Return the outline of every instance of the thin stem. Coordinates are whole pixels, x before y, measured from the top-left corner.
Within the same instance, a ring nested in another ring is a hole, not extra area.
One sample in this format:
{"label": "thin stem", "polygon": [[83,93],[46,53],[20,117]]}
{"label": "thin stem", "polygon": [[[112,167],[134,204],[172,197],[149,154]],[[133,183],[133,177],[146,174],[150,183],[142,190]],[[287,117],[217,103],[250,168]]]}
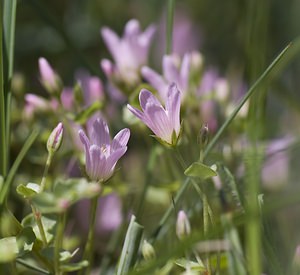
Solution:
{"label": "thin stem", "polygon": [[54,261],[55,267],[55,273],[56,275],[60,275],[61,274],[60,269],[60,251],[62,247],[64,231],[66,220],[66,212],[59,214],[59,216],[56,233],[55,246],[55,258],[54,256],[55,263]]}
{"label": "thin stem", "polygon": [[172,50],[172,38],[173,30],[174,14],[175,4],[175,0],[168,0],[168,4],[167,19],[167,24],[166,45],[166,54],[171,54]]}
{"label": "thin stem", "polygon": [[48,174],[49,168],[50,167],[53,156],[53,155],[54,154],[49,152],[47,158],[47,159],[44,170],[43,175],[40,186],[41,186],[41,190],[42,192],[45,188],[46,180]]}
{"label": "thin stem", "polygon": [[[88,260],[89,264],[89,265],[86,270],[85,274],[90,274],[90,271],[92,267],[93,262],[94,242],[95,228],[96,214],[98,202],[99,195],[91,199],[90,213],[89,226],[88,237],[87,242],[85,247],[83,256],[83,260]],[[83,269],[80,273],[81,274],[83,273]]]}
{"label": "thin stem", "polygon": [[7,164],[7,145],[6,136],[7,138],[6,131],[6,108],[7,110],[6,102],[6,98],[4,89],[3,72],[3,42],[2,44],[3,38],[3,5],[1,1],[0,6],[0,59],[0,133],[1,131],[0,140],[0,174],[4,176],[4,178],[7,174],[8,165]]}
{"label": "thin stem", "polygon": [[42,222],[41,217],[41,213],[36,209],[34,205],[30,202],[31,208],[35,219],[41,236],[41,238],[45,247],[47,246],[47,241],[45,232]]}

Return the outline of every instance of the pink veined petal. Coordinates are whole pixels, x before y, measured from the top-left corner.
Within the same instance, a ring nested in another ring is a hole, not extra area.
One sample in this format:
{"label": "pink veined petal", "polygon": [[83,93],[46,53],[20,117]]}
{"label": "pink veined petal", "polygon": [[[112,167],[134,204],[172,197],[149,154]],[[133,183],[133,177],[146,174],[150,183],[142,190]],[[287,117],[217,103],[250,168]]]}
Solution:
{"label": "pink veined petal", "polygon": [[166,112],[162,106],[150,105],[147,108],[147,112],[145,115],[148,122],[147,126],[153,131],[155,135],[169,143],[173,142],[172,141],[172,136],[173,128],[166,113]]}
{"label": "pink veined petal", "polygon": [[130,111],[138,118],[143,121],[144,121],[144,113],[138,109],[131,106],[132,105],[127,104],[127,107],[129,110]]}
{"label": "pink veined petal", "polygon": [[188,88],[189,81],[190,67],[190,60],[191,62],[190,53],[189,55],[188,53],[184,55],[181,66],[180,73],[180,86],[185,92]]}
{"label": "pink veined petal", "polygon": [[90,170],[91,168],[91,162],[90,149],[89,151],[90,147],[90,143],[88,138],[84,132],[84,131],[80,129],[78,133],[81,141],[84,146],[86,158],[86,170]]}
{"label": "pink veined petal", "polygon": [[169,83],[176,82],[178,83],[179,76],[179,72],[177,68],[174,63],[174,61],[172,56],[165,55],[163,58],[163,69],[164,75],[167,80]]}
{"label": "pink veined petal", "polygon": [[104,180],[108,179],[112,174],[113,174],[115,166],[118,160],[124,155],[127,150],[127,147],[122,147],[113,152],[112,153],[106,160],[106,163],[104,171],[103,170]]}
{"label": "pink veined petal", "polygon": [[[166,82],[163,78],[163,77],[156,72],[150,68],[146,66],[143,66],[141,70],[142,76],[157,90],[162,98],[162,100],[165,100],[166,98],[166,91],[165,93],[167,86]],[[162,96],[163,95],[165,96]]]}
{"label": "pink veined petal", "polygon": [[177,88],[176,84],[174,83],[172,83],[169,88],[167,101],[166,104],[166,111],[169,118],[170,123],[178,136],[179,133],[180,131],[180,92]]}
{"label": "pink veined petal", "polygon": [[109,129],[107,124],[103,119],[99,118],[97,118],[94,123],[93,126],[91,136],[92,142],[97,145],[101,148],[103,146],[109,147],[110,145],[110,140]]}
{"label": "pink veined petal", "polygon": [[120,40],[116,33],[114,32],[110,29],[106,27],[103,27],[101,30],[101,34],[104,41],[111,54],[114,59],[118,56],[118,52],[120,43]]}
{"label": "pink veined petal", "polygon": [[162,106],[162,105],[154,95],[149,91],[145,89],[143,89],[140,91],[139,98],[140,104],[143,111],[145,112],[147,108],[147,105],[151,105]]}
{"label": "pink veined petal", "polygon": [[99,180],[103,179],[104,175],[105,165],[105,158],[102,154],[102,152],[99,146],[95,145],[92,145],[90,148],[91,162],[92,162],[91,169],[87,170],[87,173],[92,180]]}
{"label": "pink veined petal", "polygon": [[111,152],[113,152],[120,148],[127,146],[128,141],[130,136],[130,130],[127,128],[125,128],[117,133],[114,138],[111,145]]}

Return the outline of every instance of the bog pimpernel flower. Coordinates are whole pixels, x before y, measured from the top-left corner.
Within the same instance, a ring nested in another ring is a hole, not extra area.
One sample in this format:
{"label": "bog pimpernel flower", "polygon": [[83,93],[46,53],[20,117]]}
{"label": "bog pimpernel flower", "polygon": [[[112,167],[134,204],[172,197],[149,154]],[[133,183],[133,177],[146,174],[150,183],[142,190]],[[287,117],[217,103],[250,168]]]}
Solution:
{"label": "bog pimpernel flower", "polygon": [[84,145],[86,161],[86,172],[90,179],[96,181],[104,182],[109,179],[112,175],[114,171],[117,161],[124,155],[127,150],[127,145],[130,135],[130,130],[126,128],[117,133],[115,137],[111,140],[107,123],[103,119],[97,118],[94,123],[91,131],[90,140],[87,136],[83,130],[79,130],[79,136],[82,143]]}
{"label": "bog pimpernel flower", "polygon": [[147,125],[160,140],[168,144],[173,146],[177,143],[180,132],[180,92],[177,87],[174,83],[169,86],[166,102],[164,108],[158,99],[149,91],[145,89],[142,89],[139,95],[139,99],[142,111],[135,108],[130,105],[127,105],[128,109],[137,117]]}
{"label": "bog pimpernel flower", "polygon": [[139,72],[140,66],[146,65],[150,46],[155,31],[155,27],[151,25],[142,33],[139,22],[132,18],[125,26],[123,37],[119,38],[115,32],[106,27],[101,29],[101,34],[114,60],[115,64],[105,58],[101,62],[102,69],[108,78],[114,78],[114,80],[121,81],[132,85],[140,80]]}

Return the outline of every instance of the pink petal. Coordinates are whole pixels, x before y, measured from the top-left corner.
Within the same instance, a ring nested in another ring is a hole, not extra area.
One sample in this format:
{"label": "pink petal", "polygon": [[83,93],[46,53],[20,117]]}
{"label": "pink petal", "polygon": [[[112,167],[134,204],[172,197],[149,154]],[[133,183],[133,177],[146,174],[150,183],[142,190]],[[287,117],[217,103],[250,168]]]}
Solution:
{"label": "pink petal", "polygon": [[130,130],[127,128],[125,128],[117,133],[112,142],[111,147],[111,152],[112,152],[118,149],[126,146],[128,142],[130,135]]}

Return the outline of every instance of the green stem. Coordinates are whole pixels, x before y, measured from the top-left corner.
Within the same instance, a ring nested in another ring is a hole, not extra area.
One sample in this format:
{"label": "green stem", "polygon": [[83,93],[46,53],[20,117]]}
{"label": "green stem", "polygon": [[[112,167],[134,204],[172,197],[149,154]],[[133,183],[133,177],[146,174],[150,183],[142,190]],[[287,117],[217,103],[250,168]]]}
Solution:
{"label": "green stem", "polygon": [[55,270],[55,274],[58,275],[62,274],[60,271],[60,251],[62,247],[64,231],[66,220],[66,213],[60,213],[59,216],[56,233],[55,246],[55,254],[54,258]]}
{"label": "green stem", "polygon": [[0,6],[0,59],[0,133],[1,131],[0,138],[1,138],[0,143],[0,174],[4,176],[5,179],[7,172],[8,167],[7,162],[7,145],[6,136],[7,138],[6,131],[6,110],[7,108],[6,103],[6,99],[4,87],[3,72],[4,74],[3,61],[3,9],[3,5],[1,1]]}
{"label": "green stem", "polygon": [[53,155],[54,154],[49,152],[47,158],[44,170],[43,175],[40,186],[41,186],[41,192],[45,189],[47,174],[48,176],[49,167],[50,167],[53,156]]}
{"label": "green stem", "polygon": [[171,54],[172,52],[172,38],[173,30],[174,14],[175,4],[175,0],[168,0],[168,5],[167,20],[167,24],[166,45],[166,54]]}
{"label": "green stem", "polygon": [[31,208],[35,219],[41,236],[42,242],[43,240],[44,247],[48,246],[47,245],[47,241],[45,232],[42,222],[41,217],[41,213],[36,209],[34,205],[30,203],[31,204]]}
{"label": "green stem", "polygon": [[[83,256],[83,260],[88,260],[89,264],[89,265],[86,270],[85,274],[87,275],[90,274],[93,262],[94,242],[95,229],[96,213],[98,202],[99,195],[91,199],[90,213],[89,226],[88,237],[87,242],[85,247]],[[82,274],[83,270],[82,270],[80,274]]]}

